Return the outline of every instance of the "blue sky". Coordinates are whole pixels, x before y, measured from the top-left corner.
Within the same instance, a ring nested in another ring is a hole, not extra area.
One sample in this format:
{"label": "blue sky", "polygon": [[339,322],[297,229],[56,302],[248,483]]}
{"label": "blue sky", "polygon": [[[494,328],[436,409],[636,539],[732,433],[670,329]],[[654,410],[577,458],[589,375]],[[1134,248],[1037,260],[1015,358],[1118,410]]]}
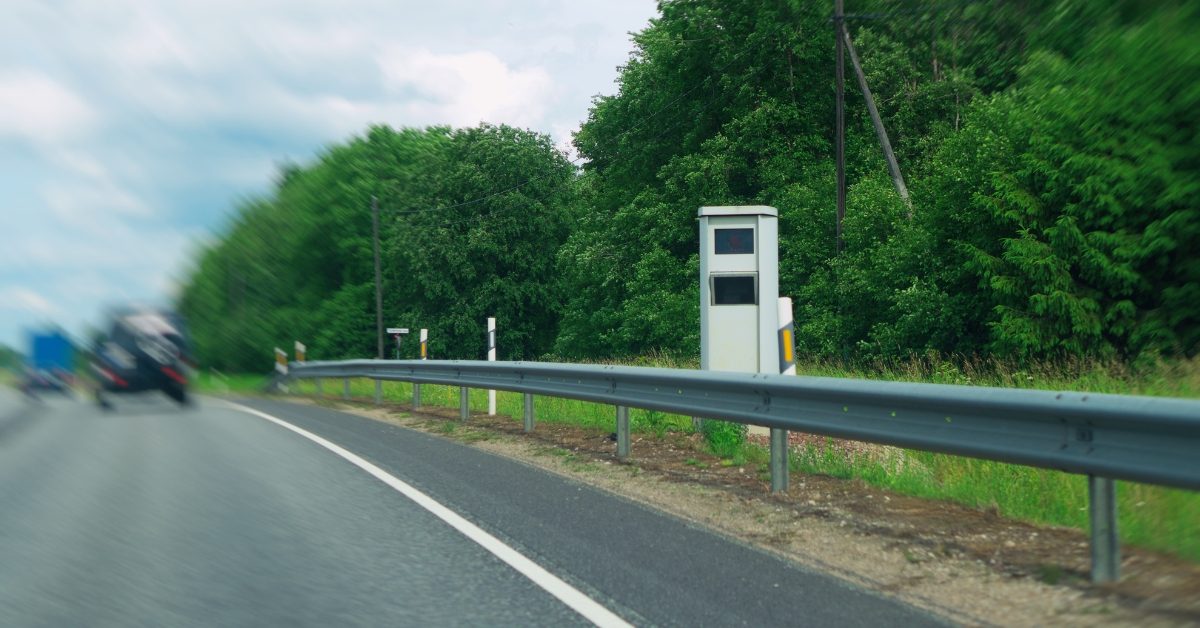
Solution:
{"label": "blue sky", "polygon": [[565,147],[595,95],[613,93],[618,69],[632,50],[628,33],[643,29],[656,12],[653,0],[401,1],[280,1],[210,0],[193,2],[4,0],[0,14],[0,342],[24,349],[24,330],[50,322],[77,334],[100,322],[106,307],[131,302],[162,303],[171,300],[194,252],[220,227],[238,200],[267,189],[280,162],[306,162],[325,147],[379,122],[396,126],[514,124],[552,134]]}

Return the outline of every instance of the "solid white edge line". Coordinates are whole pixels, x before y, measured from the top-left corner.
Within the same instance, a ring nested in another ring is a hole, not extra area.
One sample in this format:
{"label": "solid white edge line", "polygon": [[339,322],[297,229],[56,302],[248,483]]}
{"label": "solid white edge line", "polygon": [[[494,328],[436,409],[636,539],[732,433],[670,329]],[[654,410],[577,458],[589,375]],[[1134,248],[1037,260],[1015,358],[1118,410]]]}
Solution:
{"label": "solid white edge line", "polygon": [[511,567],[593,624],[604,627],[632,627],[629,623],[605,607],[490,534],[427,495],[359,456],[326,439],[269,414],[237,403],[226,401],[230,406],[238,410],[272,422],[312,441],[345,459],[391,487],[434,515]]}

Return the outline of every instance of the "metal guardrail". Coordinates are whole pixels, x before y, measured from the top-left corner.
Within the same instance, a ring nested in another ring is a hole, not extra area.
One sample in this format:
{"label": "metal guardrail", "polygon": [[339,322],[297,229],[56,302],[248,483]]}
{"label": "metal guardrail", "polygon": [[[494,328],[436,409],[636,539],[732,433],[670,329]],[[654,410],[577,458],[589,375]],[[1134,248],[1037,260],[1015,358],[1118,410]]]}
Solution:
{"label": "metal guardrail", "polygon": [[777,438],[781,429],[1086,474],[1091,478],[1094,580],[1117,578],[1115,504],[1111,498],[1113,479],[1121,479],[1200,491],[1200,401],[1102,394],[892,382],[618,366],[516,362],[355,360],[290,364],[289,378],[363,378],[526,392],[525,429],[533,429],[531,394],[568,398],[617,405],[618,455],[628,456],[628,419],[621,421],[623,409],[634,407],[772,427],[772,475],[786,474],[786,438]]}

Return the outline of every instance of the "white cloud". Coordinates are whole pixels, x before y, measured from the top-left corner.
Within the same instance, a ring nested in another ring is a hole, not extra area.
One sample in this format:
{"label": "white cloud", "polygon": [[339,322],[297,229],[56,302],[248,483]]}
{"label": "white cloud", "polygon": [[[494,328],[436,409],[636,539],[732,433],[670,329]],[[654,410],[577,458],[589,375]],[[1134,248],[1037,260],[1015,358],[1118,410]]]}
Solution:
{"label": "white cloud", "polygon": [[0,137],[9,136],[35,141],[58,140],[79,134],[89,128],[96,120],[95,112],[73,91],[47,75],[33,70],[25,69],[0,74]]}
{"label": "white cloud", "polygon": [[407,107],[414,117],[444,121],[453,125],[474,125],[480,122],[507,123],[525,126],[542,121],[552,95],[552,80],[546,71],[539,67],[512,69],[494,53],[483,51],[449,54],[436,54],[426,49],[412,50],[389,46],[377,57],[385,86],[391,93],[405,94],[412,98]]}
{"label": "white cloud", "polygon": [[21,286],[13,286],[0,290],[0,309],[15,310],[45,317],[54,317],[61,316],[62,311],[39,293],[31,289]]}

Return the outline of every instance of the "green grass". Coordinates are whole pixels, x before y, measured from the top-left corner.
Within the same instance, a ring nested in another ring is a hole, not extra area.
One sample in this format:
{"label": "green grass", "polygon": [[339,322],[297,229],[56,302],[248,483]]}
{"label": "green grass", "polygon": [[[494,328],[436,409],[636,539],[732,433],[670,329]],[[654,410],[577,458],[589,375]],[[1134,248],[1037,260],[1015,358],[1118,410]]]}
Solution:
{"label": "green grass", "polygon": [[[979,508],[994,508],[1005,516],[1040,523],[1088,529],[1086,479],[1078,475],[988,461],[910,450],[895,450],[886,460],[868,456],[848,457],[839,449],[825,445],[794,452],[789,463],[794,471],[860,479],[873,486],[920,497],[949,500]],[[1116,363],[1079,361],[1021,367],[1003,362],[922,357],[907,361],[851,367],[831,363],[811,362],[798,365],[800,374],[850,378],[1184,397],[1200,397],[1200,359],[1154,363],[1134,368]],[[1200,493],[1125,482],[1118,482],[1118,526],[1122,541],[1200,561]],[[611,405],[535,396],[535,414],[538,424],[561,423],[608,431],[615,430],[615,412]],[[670,432],[691,433],[693,429],[690,417],[631,408],[631,428],[636,432],[661,436]],[[722,465],[760,468],[767,463],[767,452],[759,446],[721,447]],[[458,387],[422,385],[423,405],[458,407]],[[624,362],[644,366],[695,368],[694,361],[667,355],[656,355]],[[497,413],[510,417],[522,417],[522,394],[498,392]],[[382,396],[392,403],[411,403],[411,384],[385,381]],[[351,380],[352,397],[373,399],[374,383],[368,380]],[[486,412],[487,391],[471,389],[469,398],[472,412]],[[341,380],[326,380],[322,389],[328,399],[342,396]],[[316,385],[310,380],[293,383],[293,391],[315,395]],[[261,386],[262,378],[229,378],[229,385]]]}
{"label": "green grass", "polygon": [[203,371],[197,373],[193,379],[193,383],[198,392],[219,394],[234,393],[260,393],[268,381],[268,377],[263,375],[244,374],[230,375],[221,374],[211,371]]}
{"label": "green grass", "polygon": [[[912,450],[894,450],[885,457],[870,455],[849,456],[828,442],[793,452],[789,468],[799,472],[859,479],[870,485],[918,497],[949,500],[980,508],[994,508],[1005,516],[1023,520],[1086,530],[1088,525],[1088,497],[1085,477],[1056,471]],[[1117,482],[1119,535],[1124,542],[1175,554],[1194,561],[1200,561],[1200,493],[1127,482]]]}

